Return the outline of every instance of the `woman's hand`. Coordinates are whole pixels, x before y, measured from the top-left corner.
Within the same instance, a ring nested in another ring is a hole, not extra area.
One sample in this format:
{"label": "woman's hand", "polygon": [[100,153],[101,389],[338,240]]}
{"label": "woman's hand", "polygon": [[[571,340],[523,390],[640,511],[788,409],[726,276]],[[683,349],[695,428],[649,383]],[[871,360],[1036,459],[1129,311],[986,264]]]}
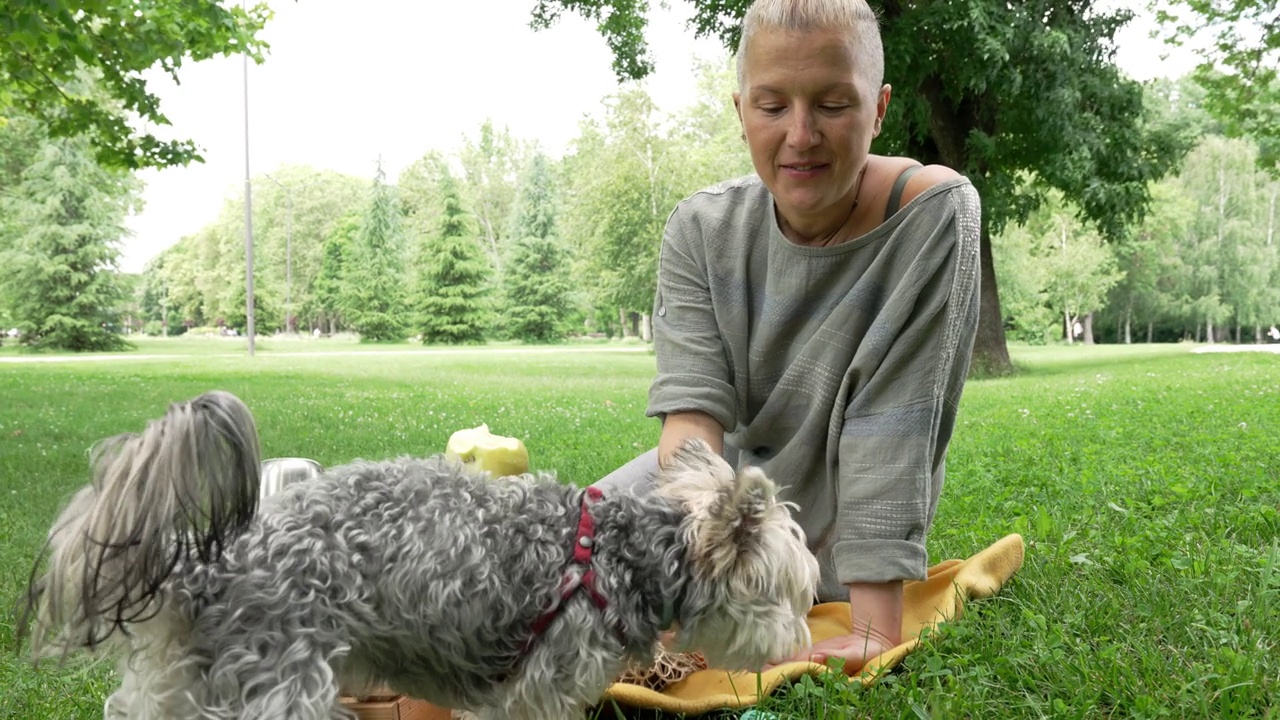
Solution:
{"label": "woman's hand", "polygon": [[783,661],[764,667],[765,670],[785,662],[806,661],[830,665],[837,661],[844,674],[855,675],[865,666],[868,661],[899,644],[876,633],[855,632],[847,635],[836,636],[817,643],[807,650]]}
{"label": "woman's hand", "polygon": [[764,670],[785,662],[806,661],[829,665],[832,660],[842,660],[842,671],[849,675],[857,674],[870,660],[901,643],[903,600],[901,580],[887,583],[856,583],[849,585],[852,632],[821,641],[795,656],[775,662]]}

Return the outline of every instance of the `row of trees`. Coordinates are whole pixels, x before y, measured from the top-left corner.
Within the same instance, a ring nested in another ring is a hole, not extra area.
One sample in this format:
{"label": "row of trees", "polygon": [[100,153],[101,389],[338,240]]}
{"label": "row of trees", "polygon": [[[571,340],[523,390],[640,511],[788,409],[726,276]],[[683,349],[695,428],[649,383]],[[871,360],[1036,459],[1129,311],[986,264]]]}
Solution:
{"label": "row of trees", "polygon": [[[329,332],[347,327],[375,339],[396,339],[415,334],[430,342],[468,342],[503,336],[546,342],[576,329],[630,331],[631,318],[643,320],[653,296],[658,243],[666,213],[684,194],[727,174],[720,158],[735,158],[727,173],[749,171],[728,103],[726,69],[707,67],[704,74],[705,102],[667,123],[638,89],[609,99],[603,121],[585,123],[570,155],[558,163],[486,124],[458,158],[429,155],[404,172],[393,189],[380,178],[365,192],[359,180],[286,169],[276,187],[303,187],[309,221],[296,225],[294,247],[303,267],[294,266],[302,322]],[[1224,138],[1219,125],[1203,113],[1200,86],[1187,81],[1153,85],[1154,112],[1200,137],[1177,173],[1152,184],[1153,204],[1142,222],[1120,242],[1111,242],[1056,190],[1024,223],[1009,225],[993,239],[1006,330],[1017,340],[1036,342],[1058,339],[1094,341],[1096,320],[1100,339],[1118,342],[1189,339],[1259,341],[1280,317],[1280,252],[1275,241],[1277,180],[1258,169],[1258,148],[1251,140]],[[243,293],[234,279],[244,258],[238,243],[242,206],[230,203],[222,221],[163,255],[147,273],[148,288],[168,285],[176,323],[243,322]],[[280,192],[266,186],[258,221],[267,256],[261,283],[266,327],[283,327],[279,301],[284,267]],[[203,272],[212,295],[193,292],[197,284],[173,282],[178,276],[197,277]],[[152,298],[145,312],[157,319],[158,304]],[[212,244],[229,249],[222,254],[198,247]]]}
{"label": "row of trees", "polygon": [[[549,343],[575,332],[647,335],[662,227],[675,204],[690,191],[724,177],[751,171],[729,98],[734,78],[727,62],[701,67],[702,100],[673,118],[663,114],[641,87],[630,87],[605,100],[600,116],[584,121],[569,153],[558,160],[486,122],[454,157],[430,151],[389,183],[379,168],[373,182],[303,167],[286,167],[254,180],[255,320],[261,330],[352,330],[373,341],[419,337],[425,342],[476,342],[495,337]],[[144,270],[134,314],[148,331],[175,333],[194,326],[245,327],[242,199],[231,199],[214,222],[160,254]]]}
{"label": "row of trees", "polygon": [[1054,196],[1023,225],[1012,227],[995,239],[995,257],[1011,336],[1036,343],[1061,338],[1094,342],[1095,334],[1114,342],[1191,340],[1253,342],[1275,339],[1270,329],[1280,323],[1280,246],[1277,242],[1277,198],[1280,181],[1257,168],[1257,146],[1249,140],[1207,135],[1187,157],[1179,174],[1154,184],[1153,204],[1144,221],[1120,244],[1109,243],[1079,217],[1062,196]]}
{"label": "row of trees", "polygon": [[[728,98],[734,80],[727,65],[702,67],[702,101],[675,116],[665,116],[639,86],[607,99],[600,117],[584,121],[568,155],[558,160],[486,122],[455,157],[429,152],[389,183],[380,170],[370,180],[302,167],[285,167],[255,178],[255,314],[261,331],[354,331],[371,340],[465,343],[500,337],[551,343],[576,332],[646,334],[662,227],[671,208],[687,193],[722,178],[751,171]],[[1250,139],[1228,139],[1203,111],[1199,85],[1187,81],[1152,85],[1148,101],[1158,116],[1200,138],[1177,173],[1152,184],[1153,203],[1145,218],[1122,242],[1111,242],[1058,191],[1021,223],[1009,225],[992,238],[1006,330],[1019,341],[1074,340],[1078,323],[1086,340],[1114,341],[1191,339],[1257,341],[1280,319],[1280,252],[1275,241],[1278,181],[1258,168],[1258,148]],[[0,285],[0,324],[19,327],[45,344],[82,349],[119,348],[121,327],[175,335],[195,326],[245,328],[243,201],[230,199],[216,220],[155,258],[138,278],[113,271],[123,216],[137,200],[138,186],[128,173],[103,169],[82,139],[50,138],[33,122],[17,122],[0,132],[4,219],[6,274]]]}
{"label": "row of trees", "polygon": [[[1192,159],[1176,181],[1163,179],[1205,134],[1249,137],[1261,165],[1275,171],[1276,27],[1266,23],[1277,1],[1229,5],[1178,0],[1161,11],[1172,38],[1184,36],[1200,17],[1216,39],[1195,79],[1216,128],[1195,127],[1186,102],[1151,103],[1156,94],[1121,75],[1111,61],[1110,42],[1131,13],[1077,2],[876,2],[886,42],[886,75],[896,88],[890,118],[874,149],[950,165],[973,179],[984,200],[982,317],[976,351],[979,364],[998,371],[1006,362],[1004,330],[1033,335],[1045,324],[1027,313],[1061,313],[1069,338],[1074,317],[1125,317],[1115,327],[1146,323],[1153,334],[1196,327],[1213,339],[1225,324],[1248,329],[1272,313],[1267,286],[1268,250],[1256,251],[1244,192],[1219,174],[1217,211],[1197,200]],[[429,340],[466,341],[485,334],[524,336],[515,319],[539,307],[520,300],[516,265],[557,249],[556,273],[567,273],[570,289],[560,310],[532,314],[555,318],[555,336],[569,323],[642,325],[651,297],[661,223],[678,198],[706,182],[748,170],[729,105],[727,74],[719,67],[704,74],[705,102],[670,122],[634,85],[611,99],[602,118],[585,124],[573,151],[560,161],[546,158],[549,229],[542,237],[515,223],[517,200],[528,187],[537,151],[488,126],[457,158],[429,155],[394,182],[366,182],[294,168],[257,181],[278,190],[275,205],[257,203],[261,267],[257,306],[267,325],[291,327],[295,315],[314,325],[352,328],[371,338],[415,334]],[[0,116],[14,120],[1,132],[3,149],[0,308],[30,342],[75,348],[108,342],[112,311],[145,316],[158,325],[237,324],[244,305],[235,208],[148,267],[136,294],[114,270],[120,211],[137,198],[126,168],[183,163],[195,157],[192,146],[162,145],[123,124],[124,110],[164,122],[137,69],[158,63],[172,71],[184,57],[265,50],[255,35],[269,15],[260,8],[237,14],[207,0],[132,12],[129,3],[96,3],[85,27],[112,26],[108,35],[77,32],[76,19],[53,6],[23,4],[11,13],[15,53],[0,64]],[[594,17],[613,50],[619,79],[640,79],[652,69],[644,47],[644,6],[618,0],[538,0],[534,27],[548,25],[563,9]],[[1100,252],[1081,254],[1065,266],[1089,269],[1090,288],[1111,287],[1103,306],[1040,281],[1009,292],[1015,309],[1002,311],[996,276],[1015,286],[1032,276],[1002,269],[1022,255],[1042,267],[1075,251],[1065,237],[1090,236]],[[693,0],[696,31],[734,44],[747,0]],[[1143,272],[1153,266],[1144,237],[1176,238],[1183,267],[1160,266],[1157,294]],[[472,316],[443,330],[428,325],[427,317],[467,306]],[[74,154],[94,160],[99,172],[68,172]],[[113,294],[138,299],[134,307],[108,306]],[[1239,36],[1241,25],[1259,29],[1261,40]],[[1012,261],[996,256],[997,243],[1011,250]],[[308,213],[308,196],[328,192]],[[78,52],[107,43],[114,52]]]}

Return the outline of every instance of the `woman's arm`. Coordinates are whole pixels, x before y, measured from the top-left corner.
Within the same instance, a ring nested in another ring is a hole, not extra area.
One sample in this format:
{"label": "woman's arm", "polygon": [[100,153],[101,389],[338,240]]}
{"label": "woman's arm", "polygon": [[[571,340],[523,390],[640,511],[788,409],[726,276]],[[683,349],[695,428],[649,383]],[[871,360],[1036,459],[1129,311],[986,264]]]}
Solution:
{"label": "woman's arm", "polygon": [[659,468],[666,468],[671,455],[682,446],[687,439],[698,438],[706,442],[716,454],[722,453],[725,430],[720,422],[707,413],[699,411],[684,411],[669,413],[664,420],[658,446]]}

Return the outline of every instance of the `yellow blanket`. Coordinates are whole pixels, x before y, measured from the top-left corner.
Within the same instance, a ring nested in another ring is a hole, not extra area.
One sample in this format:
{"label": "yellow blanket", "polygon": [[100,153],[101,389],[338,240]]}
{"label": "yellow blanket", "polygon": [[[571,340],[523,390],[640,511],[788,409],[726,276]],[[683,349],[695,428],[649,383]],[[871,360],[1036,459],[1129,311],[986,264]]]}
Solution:
{"label": "yellow blanket", "polygon": [[[939,624],[960,616],[965,599],[991,597],[1021,567],[1024,549],[1022,537],[1013,533],[966,560],[947,560],[929,569],[927,580],[908,583],[903,590],[905,603],[902,637],[911,639],[869,661],[861,673],[849,680],[868,685],[896,665],[919,644],[921,637]],[[809,662],[795,662],[777,666],[761,674],[746,672],[731,673],[721,670],[700,670],[658,692],[639,685],[615,683],[607,690],[601,704],[607,706],[611,700],[621,706],[656,709],[665,712],[693,715],[726,708],[741,708],[753,705],[785,683],[807,674],[815,675],[831,671],[826,666]],[[809,617],[812,639],[816,642],[851,631],[848,603],[826,603],[814,606]]]}

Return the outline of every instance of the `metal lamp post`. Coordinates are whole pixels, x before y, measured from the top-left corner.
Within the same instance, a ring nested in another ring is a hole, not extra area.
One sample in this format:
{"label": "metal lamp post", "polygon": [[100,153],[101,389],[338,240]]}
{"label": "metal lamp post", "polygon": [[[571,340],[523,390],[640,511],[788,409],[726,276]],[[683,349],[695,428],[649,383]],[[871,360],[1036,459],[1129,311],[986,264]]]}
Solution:
{"label": "metal lamp post", "polygon": [[255,333],[253,261],[252,212],[250,167],[249,157],[249,130],[248,53],[243,55],[243,75],[245,146],[245,242],[246,264],[246,333],[248,337],[248,354],[252,357],[255,353]]}

